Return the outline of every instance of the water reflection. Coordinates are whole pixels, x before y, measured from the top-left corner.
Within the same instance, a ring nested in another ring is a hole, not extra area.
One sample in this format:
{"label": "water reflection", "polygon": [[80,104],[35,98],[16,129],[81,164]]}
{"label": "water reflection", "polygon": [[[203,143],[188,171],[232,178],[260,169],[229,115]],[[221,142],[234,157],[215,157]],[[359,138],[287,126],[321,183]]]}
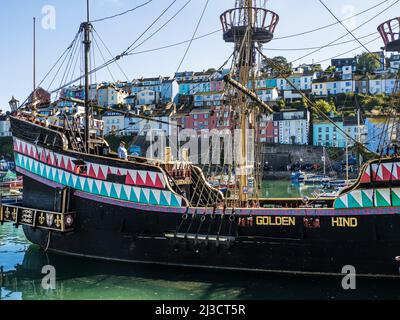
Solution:
{"label": "water reflection", "polygon": [[[133,299],[137,300],[166,299],[222,299],[226,300],[241,299],[360,299],[385,298],[396,299],[400,298],[399,284],[400,280],[386,279],[358,279],[356,291],[344,291],[341,287],[341,278],[287,276],[237,272],[139,265],[123,263],[106,262],[74,258],[43,252],[40,248],[31,245],[23,255],[12,259],[18,263],[11,269],[4,269],[1,286],[1,299],[23,299],[27,300],[36,299],[54,300],[61,299]],[[41,270],[44,265],[53,265],[57,272],[57,285],[56,290],[45,291],[41,285],[42,277]],[[7,257],[13,256],[8,252]]]}

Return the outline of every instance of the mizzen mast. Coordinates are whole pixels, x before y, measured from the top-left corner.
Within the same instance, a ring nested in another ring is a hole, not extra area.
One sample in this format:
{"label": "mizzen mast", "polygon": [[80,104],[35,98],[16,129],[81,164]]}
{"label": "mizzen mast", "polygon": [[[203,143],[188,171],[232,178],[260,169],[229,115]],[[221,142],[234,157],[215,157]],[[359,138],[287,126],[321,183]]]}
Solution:
{"label": "mizzen mast", "polygon": [[[226,42],[235,44],[235,58],[232,75],[243,87],[247,87],[251,90],[255,89],[256,44],[261,45],[270,42],[273,38],[274,31],[279,20],[279,16],[275,13],[262,7],[258,7],[254,0],[236,0],[236,8],[228,10],[221,15],[221,21],[223,29],[223,37]],[[251,176],[255,168],[249,162],[249,155],[254,155],[254,144],[249,145],[248,140],[247,130],[253,133],[255,139],[254,129],[256,129],[255,116],[255,109],[244,92],[241,92],[238,98],[232,101],[236,110],[236,115],[240,122],[241,138],[241,143],[240,158],[237,162],[239,167],[238,172],[240,177],[239,182],[239,201],[241,205],[247,206],[250,194],[252,189],[256,187],[255,181],[251,182]]]}

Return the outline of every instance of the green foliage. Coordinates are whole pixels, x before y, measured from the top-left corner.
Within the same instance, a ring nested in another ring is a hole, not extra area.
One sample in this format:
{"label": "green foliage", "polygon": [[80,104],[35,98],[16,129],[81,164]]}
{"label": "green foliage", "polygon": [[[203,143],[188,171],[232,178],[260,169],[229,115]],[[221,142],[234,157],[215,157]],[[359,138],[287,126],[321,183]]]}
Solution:
{"label": "green foliage", "polygon": [[319,100],[314,103],[315,107],[320,111],[326,114],[328,114],[333,111],[334,112],[336,113],[336,109],[335,105],[333,101],[329,102],[328,102],[324,100]]}
{"label": "green foliage", "polygon": [[335,71],[336,73],[336,67],[334,66],[329,66],[325,71],[325,73],[330,74],[334,73]]}
{"label": "green foliage", "polygon": [[13,158],[13,141],[12,137],[0,137],[0,156],[5,158],[9,160],[12,160]]}
{"label": "green foliage", "polygon": [[285,101],[283,100],[278,100],[277,103],[279,110],[281,110],[285,108],[286,106]]}
{"label": "green foliage", "polygon": [[282,72],[283,73],[287,75],[290,75],[292,71],[291,70],[291,66],[288,62],[286,58],[282,56],[278,56],[271,59],[269,59],[273,61],[265,60],[263,60],[262,65],[262,71],[266,73],[269,73],[275,76],[279,76]]}
{"label": "green foliage", "polygon": [[359,57],[357,66],[359,70],[365,73],[373,73],[381,66],[380,59],[379,55],[378,54],[363,52]]}

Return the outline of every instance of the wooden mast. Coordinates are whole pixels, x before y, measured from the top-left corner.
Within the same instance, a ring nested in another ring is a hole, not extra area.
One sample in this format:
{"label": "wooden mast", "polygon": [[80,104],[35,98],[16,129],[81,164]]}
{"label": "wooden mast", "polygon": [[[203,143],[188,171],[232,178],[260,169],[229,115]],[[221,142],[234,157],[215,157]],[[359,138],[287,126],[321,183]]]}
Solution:
{"label": "wooden mast", "polygon": [[36,103],[35,105],[36,99],[36,19],[37,18],[33,17],[33,82],[32,101],[32,107],[34,110]]}
{"label": "wooden mast", "polygon": [[85,147],[87,152],[90,153],[90,116],[91,112],[90,108],[89,87],[90,58],[91,40],[90,36],[92,27],[90,21],[90,5],[89,0],[87,0],[87,17],[86,21],[83,25],[84,31],[84,35],[85,57]]}

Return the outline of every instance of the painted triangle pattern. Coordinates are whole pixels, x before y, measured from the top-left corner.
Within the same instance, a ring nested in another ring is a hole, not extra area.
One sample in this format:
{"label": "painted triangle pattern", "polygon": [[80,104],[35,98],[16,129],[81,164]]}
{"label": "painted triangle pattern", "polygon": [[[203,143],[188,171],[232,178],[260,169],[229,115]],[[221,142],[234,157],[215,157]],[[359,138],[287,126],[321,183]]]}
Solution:
{"label": "painted triangle pattern", "polygon": [[375,202],[377,207],[386,207],[391,206],[391,193],[390,189],[379,189],[375,190]]}
{"label": "painted triangle pattern", "polygon": [[[94,179],[88,176],[85,177],[79,176],[64,169],[59,169],[21,154],[15,154],[15,160],[16,166],[32,173],[40,176],[49,180],[75,189],[81,191],[119,200],[130,201],[147,205],[178,207],[182,205],[182,198],[169,190],[154,189],[143,187],[125,185]],[[155,176],[148,175],[144,170],[140,176],[146,177],[154,180]],[[69,159],[65,158],[60,160],[68,167]],[[99,171],[100,168],[93,167],[93,171]]]}
{"label": "painted triangle pattern", "polygon": [[348,193],[341,196],[335,200],[334,207],[336,209],[345,209],[379,207],[400,206],[400,188],[396,189],[376,189],[375,191],[370,189],[360,190],[354,190]]}
{"label": "painted triangle pattern", "polygon": [[371,179],[374,181],[393,181],[400,180],[400,164],[398,163],[391,162],[389,163],[372,164],[370,165],[371,175]]}
{"label": "painted triangle pattern", "polygon": [[[133,186],[138,186],[161,189],[166,189],[166,183],[164,175],[160,172],[156,172],[137,170],[131,170],[92,163],[88,163],[87,176],[91,178],[106,181],[109,174],[113,174],[121,176],[126,176],[126,184]],[[40,162],[66,170],[72,173],[78,173],[77,166],[72,162],[76,159],[60,154],[57,154],[53,152],[18,139],[14,137],[14,150],[19,153],[40,161]]]}

